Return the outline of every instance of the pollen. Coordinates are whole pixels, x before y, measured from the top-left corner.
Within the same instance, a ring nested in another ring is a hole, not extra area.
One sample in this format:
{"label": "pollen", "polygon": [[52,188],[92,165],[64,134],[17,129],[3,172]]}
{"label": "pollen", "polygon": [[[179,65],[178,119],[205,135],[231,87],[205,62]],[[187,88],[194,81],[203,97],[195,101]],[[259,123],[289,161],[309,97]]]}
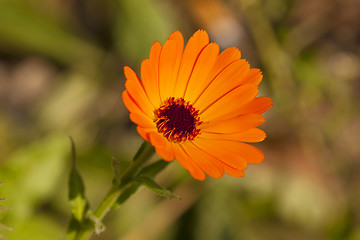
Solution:
{"label": "pollen", "polygon": [[171,97],[165,101],[162,106],[155,111],[155,117],[154,121],[157,127],[158,132],[163,134],[164,137],[173,142],[180,143],[191,140],[194,140],[196,136],[200,133],[199,127],[202,123],[199,116],[199,111],[194,108],[190,103],[182,98],[177,98]]}

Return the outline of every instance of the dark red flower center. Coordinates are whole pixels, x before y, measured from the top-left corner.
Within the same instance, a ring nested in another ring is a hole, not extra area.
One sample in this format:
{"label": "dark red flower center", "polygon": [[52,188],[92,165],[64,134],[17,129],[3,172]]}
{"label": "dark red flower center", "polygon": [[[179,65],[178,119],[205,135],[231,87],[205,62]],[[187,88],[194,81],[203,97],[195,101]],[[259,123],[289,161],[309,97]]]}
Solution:
{"label": "dark red flower center", "polygon": [[201,123],[200,118],[198,112],[190,103],[186,101],[182,98],[176,98],[172,97],[165,101],[163,105],[155,111],[155,122],[159,133],[161,133],[170,141],[180,143],[188,140],[192,140],[200,133],[200,129],[197,128]]}

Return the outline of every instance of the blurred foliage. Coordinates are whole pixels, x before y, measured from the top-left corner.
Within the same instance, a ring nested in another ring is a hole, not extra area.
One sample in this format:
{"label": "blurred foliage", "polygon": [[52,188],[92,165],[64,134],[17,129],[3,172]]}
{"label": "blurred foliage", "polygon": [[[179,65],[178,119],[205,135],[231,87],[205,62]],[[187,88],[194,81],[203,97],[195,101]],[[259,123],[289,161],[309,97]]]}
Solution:
{"label": "blurred foliage", "polygon": [[0,231],[10,239],[63,239],[70,216],[70,205],[67,200],[67,186],[71,163],[71,150],[68,136],[72,136],[77,144],[78,156],[77,168],[81,169],[90,206],[94,207],[108,190],[112,180],[111,158],[117,157],[120,169],[126,166],[142,141],[128,117],[128,113],[121,101],[121,93],[124,88],[123,66],[128,65],[139,72],[142,59],[148,56],[151,44],[155,41],[163,42],[172,31],[180,30],[186,39],[201,27],[209,32],[211,40],[218,42],[221,48],[236,46],[250,63],[265,72],[260,94],[274,97],[274,106],[266,115],[268,121],[263,127],[269,136],[264,143],[257,144],[265,153],[266,161],[258,166],[250,166],[243,179],[226,178],[196,182],[174,161],[155,179],[182,199],[169,200],[157,197],[152,191],[143,188],[104,220],[107,230],[96,239],[209,239],[244,239],[248,240],[267,239],[312,239],[353,240],[360,239],[360,149],[358,145],[360,141],[360,20],[358,16],[360,2],[356,0],[285,0],[187,0],[183,1],[129,0],[86,1],[82,0],[0,0],[0,181],[5,182],[0,188],[0,197],[7,197],[1,203],[12,208],[0,219],[2,226],[10,226],[14,231]]}

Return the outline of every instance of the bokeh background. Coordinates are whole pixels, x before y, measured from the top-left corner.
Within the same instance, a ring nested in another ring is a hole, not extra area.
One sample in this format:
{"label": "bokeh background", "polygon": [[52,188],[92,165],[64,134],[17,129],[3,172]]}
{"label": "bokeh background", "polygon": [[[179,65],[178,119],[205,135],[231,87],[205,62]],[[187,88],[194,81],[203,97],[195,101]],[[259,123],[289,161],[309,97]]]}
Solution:
{"label": "bokeh background", "polygon": [[170,200],[159,197],[144,187],[104,220],[107,230],[95,239],[104,240],[166,240],[170,239],[245,240],[314,240],[323,239],[360,240],[360,80],[360,1],[356,0],[152,0],[0,0],[0,182],[0,198],[7,197],[0,204],[11,207],[12,211],[0,212],[2,223],[15,229],[11,232],[0,228],[0,233],[14,240],[64,239],[70,213],[67,197],[67,187],[70,164],[70,142],[68,136],[73,136],[77,147],[79,171],[83,175],[90,204],[93,209],[108,190],[112,179],[111,160],[113,156],[124,164],[129,162],[142,142],[129,118],[121,99],[125,80],[121,69],[127,64],[139,73],[141,61],[148,56],[151,44],[156,41],[163,43],[171,32],[180,29],[186,40],[199,28],[207,30],[211,40],[218,42],[222,50],[231,46],[238,47],[251,66],[261,68],[264,74],[260,95],[272,96],[275,105],[265,116],[268,122],[261,126],[269,134],[265,141],[255,145],[264,151],[266,158],[265,163],[248,167],[245,178],[237,179],[227,176],[217,180],[195,181],[176,161],[169,165],[157,178],[158,183],[181,196],[182,200]]}

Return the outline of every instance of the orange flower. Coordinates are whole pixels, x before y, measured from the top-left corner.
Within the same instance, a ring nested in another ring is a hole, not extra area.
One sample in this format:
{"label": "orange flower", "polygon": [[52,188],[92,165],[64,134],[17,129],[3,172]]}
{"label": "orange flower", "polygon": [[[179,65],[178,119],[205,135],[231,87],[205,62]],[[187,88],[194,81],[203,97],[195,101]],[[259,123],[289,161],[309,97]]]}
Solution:
{"label": "orange flower", "polygon": [[184,42],[182,34],[178,31],[171,34],[163,46],[158,41],[152,45],[149,58],[144,60],[141,65],[141,78],[130,68],[126,66],[124,72],[127,80],[125,84],[126,89],[122,94],[123,101],[130,112],[130,119],[138,125],[137,130],[140,135],[154,146],[157,154],[167,161],[177,160],[195,179],[202,180],[206,178],[205,174],[215,178],[223,177],[224,173],[236,177],[242,177],[248,164],[257,164],[263,162],[264,156],[260,150],[243,142],[260,142],[266,137],[265,133],[256,127],[265,122],[265,118],[260,115],[269,109],[273,101],[267,97],[256,97],[258,93],[258,86],[262,79],[262,72],[258,69],[251,68],[246,60],[240,58],[240,51],[234,47],[225,50],[219,54],[219,46],[215,43],[209,43],[208,34],[203,30],[198,30],[189,40],[184,51]]}

